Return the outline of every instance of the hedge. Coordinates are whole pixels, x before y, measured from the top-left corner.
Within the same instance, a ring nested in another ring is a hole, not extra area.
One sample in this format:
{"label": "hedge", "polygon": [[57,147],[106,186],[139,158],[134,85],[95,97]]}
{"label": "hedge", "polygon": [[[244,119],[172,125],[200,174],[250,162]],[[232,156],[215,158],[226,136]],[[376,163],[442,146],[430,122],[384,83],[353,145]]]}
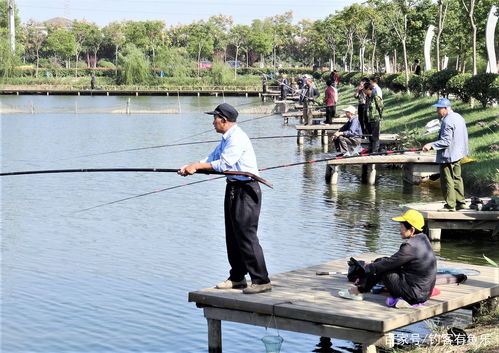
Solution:
{"label": "hedge", "polygon": [[[482,73],[474,76],[468,73],[461,74],[452,69],[438,71],[433,70],[425,72],[420,76],[410,74],[409,79],[409,89],[411,93],[417,96],[427,92],[431,94],[447,97],[451,94],[465,102],[469,102],[472,97],[480,102],[484,107],[499,102],[499,74],[489,73]],[[405,73],[389,73],[387,74],[376,74],[379,85],[383,88],[387,88],[395,92],[406,91],[405,78]],[[360,79],[367,73],[353,72],[340,72],[340,82],[344,84],[351,84],[357,86]]]}

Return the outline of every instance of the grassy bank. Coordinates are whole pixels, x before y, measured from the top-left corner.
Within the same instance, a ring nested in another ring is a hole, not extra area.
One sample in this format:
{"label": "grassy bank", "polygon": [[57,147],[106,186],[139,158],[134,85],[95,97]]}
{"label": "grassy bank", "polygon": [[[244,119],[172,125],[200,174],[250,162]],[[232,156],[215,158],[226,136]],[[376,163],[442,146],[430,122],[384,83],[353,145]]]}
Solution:
{"label": "grassy bank", "polygon": [[[389,349],[385,352],[396,353],[495,353],[499,352],[499,310],[497,307],[495,311],[486,316],[478,318],[478,320],[464,328],[471,342],[463,345],[451,345],[446,342],[437,344],[435,339],[435,344],[429,345],[411,345],[400,348]],[[448,327],[443,327],[434,330],[433,334],[437,337],[442,337],[446,335]]]}
{"label": "grassy bank", "polygon": [[[453,110],[462,115],[466,121],[469,137],[469,156],[477,160],[472,163],[468,163],[463,166],[463,175],[467,195],[485,196],[490,194],[495,190],[499,190],[499,139],[497,134],[499,129],[499,107],[482,108],[480,104],[472,107],[457,100],[451,99],[453,106]],[[424,136],[425,126],[429,121],[437,118],[436,109],[430,106],[436,102],[437,97],[415,97],[409,94],[395,93],[385,90],[383,92],[385,105],[384,118],[382,125],[382,133],[398,133],[408,137],[406,147],[420,148],[426,143],[438,139],[438,132]],[[346,99],[349,103],[357,104],[353,98],[355,88],[351,87],[343,93],[340,92],[340,104],[344,104]]]}

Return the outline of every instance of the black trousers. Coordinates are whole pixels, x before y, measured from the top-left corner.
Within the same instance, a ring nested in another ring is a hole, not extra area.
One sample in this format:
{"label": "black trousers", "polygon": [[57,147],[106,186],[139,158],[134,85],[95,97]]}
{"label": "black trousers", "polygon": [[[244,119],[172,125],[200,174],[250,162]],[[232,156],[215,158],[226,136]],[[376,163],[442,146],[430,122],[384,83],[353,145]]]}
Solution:
{"label": "black trousers", "polygon": [[362,130],[363,134],[367,134],[368,129],[367,128],[367,112],[365,108],[365,104],[358,104],[358,117]]}
{"label": "black trousers", "polygon": [[332,122],[332,120],[336,114],[336,105],[332,105],[334,106],[326,106],[326,118],[325,123],[327,124],[331,124]]}
{"label": "black trousers", "polygon": [[368,133],[373,136],[368,137],[370,142],[369,151],[370,153],[379,151],[380,144],[379,140],[380,136],[380,121],[371,121],[367,123]]}
{"label": "black trousers", "polygon": [[227,181],[224,205],[226,241],[228,260],[231,267],[229,279],[236,281],[241,281],[248,272],[253,283],[258,284],[262,284],[270,282],[265,262],[264,255],[257,236],[258,223],[261,206],[261,191],[258,182],[252,180],[250,181]]}

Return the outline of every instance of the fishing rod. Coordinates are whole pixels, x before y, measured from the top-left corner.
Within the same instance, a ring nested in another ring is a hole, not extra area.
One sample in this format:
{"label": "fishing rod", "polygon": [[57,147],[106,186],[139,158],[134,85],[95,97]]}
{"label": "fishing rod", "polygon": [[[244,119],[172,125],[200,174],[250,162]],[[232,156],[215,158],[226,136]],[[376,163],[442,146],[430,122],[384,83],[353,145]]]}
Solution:
{"label": "fishing rod", "polygon": [[[209,140],[207,141],[198,141],[181,143],[177,143],[160,145],[144,147],[135,148],[118,150],[111,151],[91,154],[77,156],[72,158],[79,158],[93,156],[108,154],[120,153],[125,152],[136,151],[150,149],[172,147],[190,145],[210,143],[217,143],[221,140]],[[256,137],[250,138],[250,140],[271,139],[283,138],[296,137],[296,135],[281,135],[279,136],[266,136]]]}
{"label": "fishing rod", "polygon": [[[0,176],[28,175],[37,174],[71,173],[80,173],[103,172],[148,172],[171,173],[177,173],[180,169],[152,168],[91,168],[87,169],[69,169],[47,170],[21,171],[0,173]],[[273,185],[264,179],[252,173],[239,171],[226,171],[222,172],[214,171],[200,170],[195,173],[202,174],[209,174],[228,175],[243,176],[251,178],[273,189]]]}
{"label": "fishing rod", "polygon": [[312,160],[301,162],[292,163],[276,166],[264,168],[259,169],[259,171],[263,171],[275,169],[288,167],[300,165],[309,164],[320,162],[324,162],[333,160],[346,159],[356,158],[360,157],[373,156],[395,154],[402,154],[408,152],[415,152],[422,151],[422,149],[411,148],[413,149],[397,150],[392,150],[381,152],[376,152],[370,153],[362,152],[357,155],[345,155],[341,153],[340,154],[330,158],[326,158],[322,159]]}
{"label": "fishing rod", "polygon": [[[367,153],[363,153],[357,156],[343,156],[341,153],[331,158],[320,159],[318,160],[313,160],[302,162],[292,163],[283,165],[264,168],[260,168],[259,171],[264,171],[274,169],[289,167],[293,166],[319,162],[332,160],[337,159],[354,158],[363,156],[374,155],[381,155],[399,153],[411,152],[422,151],[422,149],[408,149],[406,150],[402,150],[381,152],[377,152],[369,154]],[[219,179],[223,177],[212,178],[186,184],[182,184],[164,189],[154,191],[142,194],[132,196],[122,199],[113,201],[106,203],[100,204],[92,207],[77,211],[78,212],[89,210],[91,209],[108,205],[148,195],[181,187],[200,183],[203,182]]]}

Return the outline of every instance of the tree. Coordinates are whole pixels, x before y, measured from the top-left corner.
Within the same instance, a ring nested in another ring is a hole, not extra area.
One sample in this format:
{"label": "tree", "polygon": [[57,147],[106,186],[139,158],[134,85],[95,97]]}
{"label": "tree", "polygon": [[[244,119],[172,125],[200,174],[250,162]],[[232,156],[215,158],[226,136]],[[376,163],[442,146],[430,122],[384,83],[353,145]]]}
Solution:
{"label": "tree", "polygon": [[237,75],[237,68],[239,49],[242,47],[247,46],[248,40],[248,36],[250,31],[250,27],[246,25],[237,25],[232,27],[229,33],[229,41],[235,48],[235,55],[234,76],[236,79]]}
{"label": "tree", "polygon": [[474,15],[475,6],[476,0],[461,0],[461,4],[466,11],[470,24],[472,32],[472,48],[473,70],[473,75],[477,75],[477,46],[476,41],[477,31],[477,27]]}
{"label": "tree", "polygon": [[198,76],[199,74],[200,66],[200,62],[202,57],[208,57],[212,56],[214,48],[214,39],[211,32],[209,31],[209,27],[203,21],[198,23],[194,23],[188,26],[187,27],[188,38],[187,51],[193,56],[197,57],[198,69]]}
{"label": "tree", "polygon": [[449,5],[449,0],[437,0],[439,8],[438,19],[437,33],[436,40],[436,49],[437,67],[437,71],[440,71],[441,67],[440,54],[440,42],[442,33],[444,29],[447,12]]}
{"label": "tree", "polygon": [[38,28],[38,24],[34,20],[30,20],[24,28],[25,42],[26,49],[33,52],[35,56],[36,60],[36,66],[35,77],[38,77],[39,66],[40,52],[43,44],[47,37],[46,32]]}
{"label": "tree", "polygon": [[268,24],[260,20],[254,20],[252,23],[251,30],[249,36],[249,46],[256,54],[260,55],[260,66],[264,68],[264,57],[271,52],[273,48],[272,37],[268,30]]}
{"label": "tree", "polygon": [[66,60],[66,67],[69,67],[68,61],[71,56],[75,53],[76,49],[76,42],[75,38],[73,34],[63,29],[55,28],[49,28],[48,35],[46,39],[46,46],[47,50],[51,51],[56,57],[60,57],[61,59]]}
{"label": "tree", "polygon": [[150,69],[150,65],[143,52],[133,44],[127,44],[118,58],[118,82],[125,84],[134,84],[147,82],[151,75]]}
{"label": "tree", "polygon": [[392,28],[399,39],[402,46],[405,72],[405,86],[408,92],[409,88],[409,68],[407,54],[408,19],[410,13],[418,0],[392,0],[392,2],[387,4],[386,8],[387,12],[385,16],[386,23]]}
{"label": "tree", "polygon": [[115,55],[115,65],[117,68],[117,63],[119,50],[125,43],[125,39],[124,28],[123,24],[118,22],[112,22],[102,29],[103,35],[103,43],[106,45],[113,46]]}

